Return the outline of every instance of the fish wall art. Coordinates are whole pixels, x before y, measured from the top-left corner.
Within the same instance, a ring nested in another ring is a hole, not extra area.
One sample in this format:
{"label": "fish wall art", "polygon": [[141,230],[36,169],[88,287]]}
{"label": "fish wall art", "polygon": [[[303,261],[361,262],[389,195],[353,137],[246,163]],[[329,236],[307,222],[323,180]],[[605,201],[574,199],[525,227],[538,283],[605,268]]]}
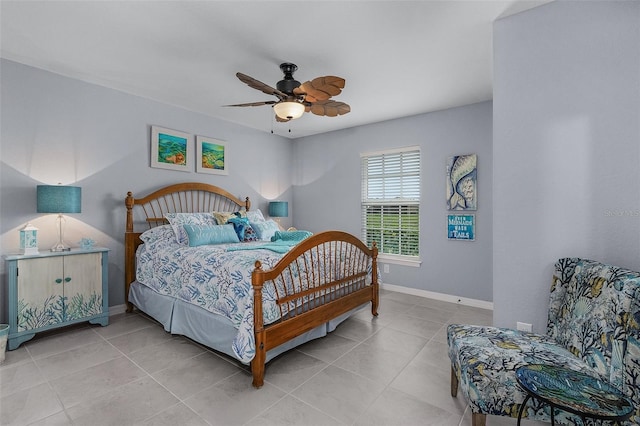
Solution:
{"label": "fish wall art", "polygon": [[446,193],[448,210],[477,210],[477,154],[468,154],[449,157],[447,163]]}

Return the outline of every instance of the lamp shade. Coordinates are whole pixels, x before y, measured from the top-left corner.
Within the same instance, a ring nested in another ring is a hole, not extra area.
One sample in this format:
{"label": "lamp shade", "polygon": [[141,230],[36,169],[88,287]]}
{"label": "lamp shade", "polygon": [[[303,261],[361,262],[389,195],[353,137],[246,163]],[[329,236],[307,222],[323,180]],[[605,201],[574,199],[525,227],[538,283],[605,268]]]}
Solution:
{"label": "lamp shade", "polygon": [[37,213],[81,213],[81,188],[73,186],[51,185],[37,185]]}
{"label": "lamp shade", "polygon": [[269,203],[269,216],[274,217],[288,217],[288,201],[274,201]]}
{"label": "lamp shade", "polygon": [[283,119],[296,119],[302,116],[305,110],[305,106],[298,102],[293,101],[277,102],[273,107],[277,116]]}

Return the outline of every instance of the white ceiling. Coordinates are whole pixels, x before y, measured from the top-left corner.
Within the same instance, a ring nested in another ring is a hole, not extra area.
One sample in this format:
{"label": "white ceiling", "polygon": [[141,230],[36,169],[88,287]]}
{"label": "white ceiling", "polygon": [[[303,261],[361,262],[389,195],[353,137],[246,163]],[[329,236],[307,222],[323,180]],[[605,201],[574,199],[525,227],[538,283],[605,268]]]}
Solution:
{"label": "white ceiling", "polygon": [[[177,106],[260,130],[294,138],[483,101],[492,98],[492,24],[494,20],[546,3],[551,0],[453,1],[168,1],[1,1],[1,57]],[[288,124],[274,122],[271,106],[231,108],[222,105],[277,99],[242,84],[234,75],[240,71],[274,87],[283,76],[278,65],[283,62],[294,62],[299,68],[294,77],[302,82],[324,75],[336,75],[346,79],[346,88],[335,98],[352,106],[349,114],[337,117],[320,117],[308,114]]]}

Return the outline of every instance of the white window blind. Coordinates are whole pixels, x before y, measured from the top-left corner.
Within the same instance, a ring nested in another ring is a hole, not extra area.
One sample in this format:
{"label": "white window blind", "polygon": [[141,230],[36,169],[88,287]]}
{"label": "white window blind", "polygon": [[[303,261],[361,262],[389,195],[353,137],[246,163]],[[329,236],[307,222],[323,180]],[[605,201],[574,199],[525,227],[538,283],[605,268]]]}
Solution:
{"label": "white window blind", "polygon": [[362,155],[362,237],[369,247],[375,240],[381,253],[391,255],[419,257],[419,215],[420,193],[420,150],[416,147],[402,149]]}

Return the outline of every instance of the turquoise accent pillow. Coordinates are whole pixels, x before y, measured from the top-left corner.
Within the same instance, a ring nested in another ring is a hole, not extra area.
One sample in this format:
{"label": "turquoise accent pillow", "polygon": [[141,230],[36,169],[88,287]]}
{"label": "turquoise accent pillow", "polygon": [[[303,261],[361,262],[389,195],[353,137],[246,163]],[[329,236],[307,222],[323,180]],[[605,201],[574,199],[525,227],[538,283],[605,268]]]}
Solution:
{"label": "turquoise accent pillow", "polygon": [[236,243],[240,242],[234,229],[233,225],[210,225],[209,226],[184,224],[183,226],[188,238],[188,243],[190,247],[194,247],[204,245],[209,245],[231,243]]}
{"label": "turquoise accent pillow", "polygon": [[271,239],[280,228],[276,222],[272,220],[268,220],[260,222],[254,222],[249,221],[251,225],[255,231],[259,240],[266,241],[271,241]]}

